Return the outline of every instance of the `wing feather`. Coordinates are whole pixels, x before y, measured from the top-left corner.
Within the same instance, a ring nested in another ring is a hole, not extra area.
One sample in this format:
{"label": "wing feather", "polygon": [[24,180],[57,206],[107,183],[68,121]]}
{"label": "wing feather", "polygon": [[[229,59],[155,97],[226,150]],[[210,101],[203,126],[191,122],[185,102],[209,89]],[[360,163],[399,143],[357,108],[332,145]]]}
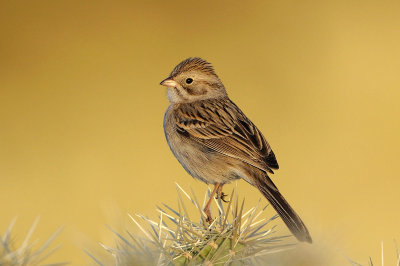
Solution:
{"label": "wing feather", "polygon": [[278,169],[279,167],[274,154],[270,146],[262,134],[257,128],[241,111],[233,102],[228,99],[223,100],[219,99],[217,100],[209,100],[187,104],[182,104],[177,107],[175,114],[175,121],[178,132],[183,133],[187,137],[217,152],[240,160],[264,171],[273,173],[272,169]]}

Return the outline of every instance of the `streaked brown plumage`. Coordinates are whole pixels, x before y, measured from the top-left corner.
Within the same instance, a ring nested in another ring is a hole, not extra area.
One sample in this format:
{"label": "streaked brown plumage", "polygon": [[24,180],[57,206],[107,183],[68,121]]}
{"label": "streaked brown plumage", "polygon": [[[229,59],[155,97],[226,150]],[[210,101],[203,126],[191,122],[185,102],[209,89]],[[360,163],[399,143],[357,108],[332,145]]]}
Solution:
{"label": "streaked brown plumage", "polygon": [[[312,242],[311,237],[306,227],[300,218],[283,197],[267,174],[280,167],[270,146],[260,131],[228,97],[225,88],[212,67],[207,61],[199,58],[188,58],[176,66],[167,79],[163,80],[160,84],[167,87],[167,96],[170,102],[164,118],[164,128],[167,141],[174,155],[190,175],[208,184],[216,184],[213,193],[220,192],[223,184],[241,178],[259,189],[262,194],[266,197],[288,227],[299,241]],[[204,211],[210,220],[209,204],[211,201],[211,197]]]}

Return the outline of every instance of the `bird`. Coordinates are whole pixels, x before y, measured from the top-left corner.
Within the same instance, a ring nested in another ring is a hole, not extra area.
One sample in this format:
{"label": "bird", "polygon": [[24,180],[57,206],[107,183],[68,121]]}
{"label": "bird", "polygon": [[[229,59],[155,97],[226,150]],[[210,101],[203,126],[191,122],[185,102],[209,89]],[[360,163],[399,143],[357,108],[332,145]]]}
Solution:
{"label": "bird", "polygon": [[204,209],[208,222],[212,221],[210,206],[212,199],[215,195],[223,198],[222,186],[235,180],[242,179],[258,189],[269,202],[298,241],[312,243],[312,238],[307,228],[299,216],[289,204],[269,177],[279,167],[276,157],[269,144],[261,132],[229,97],[222,82],[210,62],[198,57],[191,57],[182,61],[175,67],[167,78],[161,81],[160,85],[167,87],[167,97],[169,101],[169,105],[164,115],[163,127],[167,142],[173,154],[186,171],[193,177],[214,186],[212,193]]}

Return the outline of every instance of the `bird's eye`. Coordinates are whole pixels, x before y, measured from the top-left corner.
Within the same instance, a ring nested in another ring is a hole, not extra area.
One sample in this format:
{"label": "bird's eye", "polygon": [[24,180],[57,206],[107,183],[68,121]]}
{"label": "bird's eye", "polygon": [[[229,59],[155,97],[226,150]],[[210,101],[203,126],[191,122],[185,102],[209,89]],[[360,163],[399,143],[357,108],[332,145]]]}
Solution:
{"label": "bird's eye", "polygon": [[187,78],[186,81],[187,84],[191,84],[193,81],[193,79],[191,78]]}

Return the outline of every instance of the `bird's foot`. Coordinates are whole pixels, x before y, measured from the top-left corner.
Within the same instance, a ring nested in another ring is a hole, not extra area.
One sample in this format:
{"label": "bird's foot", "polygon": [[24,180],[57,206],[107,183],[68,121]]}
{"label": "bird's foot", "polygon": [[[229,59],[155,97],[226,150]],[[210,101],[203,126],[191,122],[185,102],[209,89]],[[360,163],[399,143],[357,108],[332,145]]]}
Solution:
{"label": "bird's foot", "polygon": [[217,196],[216,194],[216,199],[221,199],[222,201],[226,203],[230,201],[229,200],[225,200],[225,199],[228,195],[229,194],[225,194],[223,191],[218,191]]}
{"label": "bird's foot", "polygon": [[203,210],[206,216],[205,219],[206,217],[206,222],[209,222],[207,223],[212,224],[213,220],[212,215],[211,217],[211,212],[209,208]]}

